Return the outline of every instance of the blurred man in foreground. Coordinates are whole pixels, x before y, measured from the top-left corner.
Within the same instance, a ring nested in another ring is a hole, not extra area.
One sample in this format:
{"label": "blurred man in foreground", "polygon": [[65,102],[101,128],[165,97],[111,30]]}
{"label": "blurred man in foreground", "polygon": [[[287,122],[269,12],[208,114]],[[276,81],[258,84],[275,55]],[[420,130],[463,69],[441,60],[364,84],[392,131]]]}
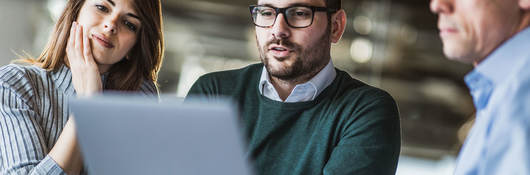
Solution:
{"label": "blurred man in foreground", "polygon": [[517,174],[530,174],[530,27],[530,0],[431,0],[430,7],[432,12],[439,14],[438,26],[443,43],[445,55],[451,59],[475,65],[475,69],[466,76],[465,80],[472,94],[477,112],[477,117],[475,123],[464,144],[459,156],[455,174],[460,175]]}

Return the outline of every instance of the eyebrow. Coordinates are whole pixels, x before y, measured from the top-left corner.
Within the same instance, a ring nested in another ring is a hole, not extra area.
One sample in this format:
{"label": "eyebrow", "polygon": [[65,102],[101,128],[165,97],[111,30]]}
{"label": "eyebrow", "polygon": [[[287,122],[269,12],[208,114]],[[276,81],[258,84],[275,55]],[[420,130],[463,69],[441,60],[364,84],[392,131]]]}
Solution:
{"label": "eyebrow", "polygon": [[106,0],[113,6],[115,6],[115,2],[112,0]]}
{"label": "eyebrow", "polygon": [[131,13],[127,13],[126,15],[137,19],[140,20],[140,17]]}
{"label": "eyebrow", "polygon": [[[136,15],[131,13],[127,13],[126,15],[137,19],[140,20],[140,17]],[[106,0],[113,6],[115,6],[115,2],[112,0]]]}
{"label": "eyebrow", "polygon": [[[290,4],[286,7],[299,6],[312,6],[306,3],[292,3],[294,4]],[[267,6],[277,8],[277,7],[269,3],[265,3],[263,4],[259,4],[257,5],[263,6]]]}

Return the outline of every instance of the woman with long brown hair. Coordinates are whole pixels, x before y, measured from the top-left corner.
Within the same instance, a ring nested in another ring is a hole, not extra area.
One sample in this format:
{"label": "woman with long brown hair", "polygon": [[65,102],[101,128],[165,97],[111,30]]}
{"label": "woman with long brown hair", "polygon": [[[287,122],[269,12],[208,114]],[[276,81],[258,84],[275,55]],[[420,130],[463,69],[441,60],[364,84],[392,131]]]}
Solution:
{"label": "woman with long brown hair", "polygon": [[157,95],[156,81],[162,60],[163,50],[162,17],[160,0],[69,0],[63,13],[57,22],[46,47],[37,59],[24,59],[29,65],[11,64],[0,68],[0,139],[0,174],[80,174],[82,167],[82,159],[78,148],[74,122],[68,110],[68,98],[74,96],[90,96],[105,90],[136,91],[148,95]]}

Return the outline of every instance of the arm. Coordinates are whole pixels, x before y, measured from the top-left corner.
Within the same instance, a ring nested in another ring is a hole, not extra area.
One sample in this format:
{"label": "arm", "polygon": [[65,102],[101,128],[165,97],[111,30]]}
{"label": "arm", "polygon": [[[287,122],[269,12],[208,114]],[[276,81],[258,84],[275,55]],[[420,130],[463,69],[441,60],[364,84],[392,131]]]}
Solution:
{"label": "arm", "polygon": [[187,100],[191,99],[192,98],[198,98],[211,97],[215,96],[213,90],[208,87],[214,87],[213,82],[208,76],[208,74],[200,77],[198,79],[192,86],[189,91],[185,98]]}
{"label": "arm", "polygon": [[323,174],[328,175],[350,174],[361,175],[386,175],[395,174],[400,150],[400,125],[399,116],[395,102],[389,95],[375,99],[369,103],[359,107],[353,112],[353,116],[346,126],[342,130],[342,135],[338,143],[333,150],[330,157],[323,170]]}
{"label": "arm", "polygon": [[49,157],[51,158],[61,167],[69,174],[79,174],[83,166],[82,158],[77,140],[74,118],[70,116],[58,139],[54,146],[49,153]]}
{"label": "arm", "polygon": [[[528,119],[526,122],[512,122],[510,126],[503,131],[495,134],[496,136],[489,141],[490,143],[485,154],[486,157],[481,165],[481,174],[487,175],[506,174],[530,174],[530,131]],[[528,113],[526,113],[526,117],[528,117]]]}
{"label": "arm", "polygon": [[481,165],[479,174],[489,175],[500,174],[530,174],[530,87],[530,78],[519,83],[517,88],[511,88],[507,95],[503,97],[502,104],[497,105],[498,113],[493,114],[494,119],[490,124],[488,131],[488,139],[485,153],[484,154],[485,158]]}
{"label": "arm", "polygon": [[0,106],[0,174],[47,174],[54,175],[65,174],[57,163],[47,155],[49,149],[46,146],[44,134],[42,129],[36,120],[39,116],[21,95],[15,91],[7,83],[0,81],[0,100],[2,100]]}
{"label": "arm", "polygon": [[[66,50],[68,60],[72,73],[72,82],[78,97],[88,97],[93,95],[102,91],[102,83],[99,71],[92,54],[88,36],[81,25],[75,22],[74,22],[71,29]],[[77,140],[74,121],[74,117],[70,116],[54,147],[50,151],[49,155],[63,170],[69,174],[79,174],[83,166],[82,158]]]}

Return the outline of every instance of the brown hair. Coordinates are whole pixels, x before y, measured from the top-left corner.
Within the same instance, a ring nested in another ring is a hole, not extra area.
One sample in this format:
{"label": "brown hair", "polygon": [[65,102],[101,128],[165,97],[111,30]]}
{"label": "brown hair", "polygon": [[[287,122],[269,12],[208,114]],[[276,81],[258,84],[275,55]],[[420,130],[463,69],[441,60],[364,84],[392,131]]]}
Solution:
{"label": "brown hair", "polygon": [[[335,10],[339,11],[338,10],[342,9],[342,0],[324,0],[326,3],[326,7],[331,9]],[[256,0],[257,3],[260,0]]]}
{"label": "brown hair", "polygon": [[[162,29],[163,24],[162,17],[162,12],[160,0],[134,0],[134,7],[142,23],[142,27],[140,27],[136,43],[131,49],[128,54],[129,59],[123,59],[111,67],[104,87],[106,89],[129,91],[138,90],[144,80],[152,81],[156,84],[159,70],[162,62],[164,44]],[[49,71],[54,71],[63,65],[67,65],[65,61],[67,41],[70,34],[70,29],[72,24],[77,18],[85,0],[68,0],[66,7],[57,22],[45,48],[37,59],[25,59],[21,61],[31,63]]]}

